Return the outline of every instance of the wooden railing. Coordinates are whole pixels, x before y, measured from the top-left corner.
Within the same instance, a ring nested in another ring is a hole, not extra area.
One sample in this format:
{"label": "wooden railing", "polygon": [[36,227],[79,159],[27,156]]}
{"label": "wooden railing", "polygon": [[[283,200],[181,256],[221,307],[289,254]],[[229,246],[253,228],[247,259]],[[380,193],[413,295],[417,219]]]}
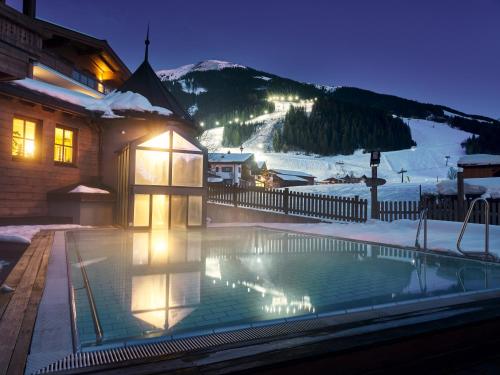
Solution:
{"label": "wooden railing", "polygon": [[[420,202],[416,201],[383,201],[379,202],[379,206],[380,220],[387,221],[392,221],[400,219],[404,219],[417,220],[419,212],[423,208],[427,208],[427,212],[428,218],[432,220],[455,221],[462,221],[459,211],[458,202],[456,199],[451,199],[441,198],[439,199],[427,199]],[[496,225],[500,225],[500,200],[496,199],[494,200],[489,200],[490,208],[490,224]],[[478,223],[484,223],[484,218],[482,211],[482,204],[478,204],[474,209],[469,222]],[[464,215],[470,207],[471,200],[469,199],[464,202]]]}
{"label": "wooden railing", "polygon": [[233,186],[222,186],[209,186],[208,198],[209,202],[227,204],[237,207],[244,207],[279,212],[288,215],[296,215],[314,217],[322,219],[362,222],[367,221],[367,209],[368,205],[366,199],[361,199],[357,196],[353,197],[340,197],[334,196],[291,191],[287,188],[282,190],[274,189],[252,188],[244,188]]}

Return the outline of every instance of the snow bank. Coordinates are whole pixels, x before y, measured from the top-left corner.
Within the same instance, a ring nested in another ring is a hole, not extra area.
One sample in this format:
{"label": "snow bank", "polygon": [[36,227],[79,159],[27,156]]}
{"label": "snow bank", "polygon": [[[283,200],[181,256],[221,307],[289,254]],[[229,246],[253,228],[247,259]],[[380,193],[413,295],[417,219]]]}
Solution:
{"label": "snow bank", "polygon": [[[414,247],[416,233],[418,221],[401,220],[386,222],[375,220],[369,220],[365,223],[343,223],[339,222],[331,223],[308,224],[269,223],[247,224],[240,224],[240,226],[253,226],[257,225],[274,229],[289,230],[312,234],[334,236],[349,239],[373,242],[406,247]],[[458,222],[428,220],[428,249],[457,253],[456,242],[462,223]],[[462,242],[463,249],[467,251],[484,251],[484,225],[469,223]],[[500,226],[490,226],[490,252],[500,257]],[[221,227],[238,226],[238,224],[211,224],[210,227]]]}
{"label": "snow bank", "polygon": [[30,244],[32,239],[35,235],[37,233],[42,230],[62,230],[80,228],[91,228],[73,224],[55,224],[53,225],[36,225],[14,226],[0,226],[0,242],[10,242]]}
{"label": "snow bank", "polygon": [[[457,181],[455,180],[449,181],[451,180],[446,180],[438,183],[437,186],[437,192],[442,195],[457,195],[458,188],[457,187]],[[488,190],[484,187],[479,185],[475,185],[464,182],[464,186],[465,194],[482,195]]]}
{"label": "snow bank", "polygon": [[83,185],[79,185],[72,190],[68,192],[71,193],[81,193],[100,194],[109,194],[109,191],[97,188],[94,188]]}
{"label": "snow bank", "polygon": [[124,92],[114,91],[106,95],[99,98],[95,98],[75,91],[49,84],[41,81],[26,78],[21,80],[12,81],[13,84],[25,87],[31,90],[36,91],[84,108],[91,111],[102,112],[102,117],[107,118],[115,118],[119,117],[112,111],[123,111],[128,110],[142,112],[150,112],[168,116],[173,113],[165,108],[151,105],[148,99],[138,93],[130,92]]}

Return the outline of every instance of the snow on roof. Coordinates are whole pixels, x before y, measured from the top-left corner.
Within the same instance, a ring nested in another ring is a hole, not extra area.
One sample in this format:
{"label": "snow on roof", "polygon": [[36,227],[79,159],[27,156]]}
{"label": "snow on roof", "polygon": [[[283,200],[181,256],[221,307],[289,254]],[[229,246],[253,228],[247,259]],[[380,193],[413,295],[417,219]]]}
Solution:
{"label": "snow on roof", "polygon": [[463,156],[459,159],[457,164],[460,166],[471,166],[475,165],[479,166],[494,165],[500,165],[500,155],[482,154],[475,154]]}
{"label": "snow on roof", "polygon": [[170,80],[168,81],[176,80],[191,72],[196,71],[200,71],[221,70],[229,68],[239,68],[246,69],[246,67],[242,65],[229,62],[225,61],[215,60],[207,60],[194,64],[190,64],[182,66],[178,68],[172,69],[166,69],[158,71],[157,72],[158,77],[162,80]]}
{"label": "snow on roof", "polygon": [[71,193],[81,193],[100,194],[109,194],[109,191],[97,188],[90,187],[83,185],[79,185],[73,189],[68,192]]}
{"label": "snow on roof", "polygon": [[259,169],[262,169],[266,164],[266,162],[264,161],[257,161],[256,164]]}
{"label": "snow on roof", "polygon": [[245,162],[253,156],[253,154],[251,153],[209,153],[208,156],[208,161],[212,163],[243,163]]}
{"label": "snow on roof", "polygon": [[67,102],[84,108],[91,111],[102,112],[102,117],[107,118],[116,118],[120,117],[113,112],[116,111],[124,111],[128,110],[142,112],[150,112],[168,116],[172,114],[172,112],[162,107],[153,106],[145,97],[137,93],[131,92],[124,92],[114,91],[100,98],[94,98],[85,94],[29,78],[13,81],[12,83]]}
{"label": "snow on roof", "polygon": [[304,172],[292,170],[278,169],[270,169],[270,171],[272,171],[278,174],[285,175],[297,176],[304,177],[314,178],[316,177],[312,175]]}
{"label": "snow on roof", "polygon": [[280,174],[276,174],[277,177],[284,181],[294,181],[307,182],[307,180],[303,178],[297,176],[291,175]]}

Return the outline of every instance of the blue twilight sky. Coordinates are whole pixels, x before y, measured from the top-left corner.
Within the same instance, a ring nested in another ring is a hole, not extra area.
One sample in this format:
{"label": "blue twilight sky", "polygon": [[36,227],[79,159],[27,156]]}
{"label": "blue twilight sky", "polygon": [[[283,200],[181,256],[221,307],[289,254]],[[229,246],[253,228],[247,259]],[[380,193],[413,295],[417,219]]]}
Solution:
{"label": "blue twilight sky", "polygon": [[[306,1],[286,0],[162,0],[37,0],[37,13],[39,17],[107,40],[133,71],[143,58],[143,41],[147,22],[151,22],[151,38],[150,61],[155,69],[170,68],[207,59],[220,59],[239,63],[272,73],[302,81],[332,85],[348,85],[432,103],[448,105],[465,112],[479,114],[500,118],[500,0],[312,0]],[[8,4],[18,7],[22,0],[7,0]]]}

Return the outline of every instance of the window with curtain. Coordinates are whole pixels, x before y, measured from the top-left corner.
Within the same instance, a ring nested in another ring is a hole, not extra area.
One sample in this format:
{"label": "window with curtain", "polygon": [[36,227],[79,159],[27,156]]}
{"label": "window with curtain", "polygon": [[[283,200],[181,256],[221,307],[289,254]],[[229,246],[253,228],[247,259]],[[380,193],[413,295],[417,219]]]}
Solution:
{"label": "window with curtain", "polygon": [[75,130],[58,126],[55,129],[54,152],[54,161],[60,163],[73,164],[75,160]]}
{"label": "window with curtain", "polygon": [[18,158],[31,159],[35,159],[36,155],[37,139],[37,123],[34,121],[15,117],[13,120],[12,135],[12,156]]}

